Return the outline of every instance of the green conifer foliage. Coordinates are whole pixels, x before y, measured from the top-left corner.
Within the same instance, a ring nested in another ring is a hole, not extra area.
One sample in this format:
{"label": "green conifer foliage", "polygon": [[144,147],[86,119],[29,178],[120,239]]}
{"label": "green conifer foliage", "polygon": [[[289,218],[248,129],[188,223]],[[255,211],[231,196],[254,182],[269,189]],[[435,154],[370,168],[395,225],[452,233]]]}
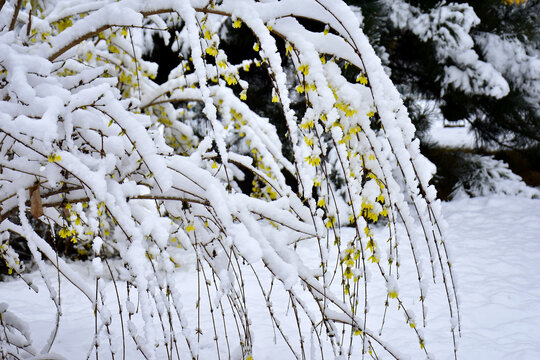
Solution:
{"label": "green conifer foliage", "polygon": [[[401,92],[405,102],[421,136],[431,120],[440,113],[448,121],[465,120],[470,123],[481,145],[487,145],[493,148],[529,150],[539,147],[540,141],[540,51],[540,29],[538,25],[540,13],[540,4],[539,0],[515,1],[494,0],[484,1],[460,1],[449,3],[433,1],[348,0],[349,5],[359,7],[363,15],[364,30],[371,39]],[[434,105],[432,113],[426,112],[426,101]]]}

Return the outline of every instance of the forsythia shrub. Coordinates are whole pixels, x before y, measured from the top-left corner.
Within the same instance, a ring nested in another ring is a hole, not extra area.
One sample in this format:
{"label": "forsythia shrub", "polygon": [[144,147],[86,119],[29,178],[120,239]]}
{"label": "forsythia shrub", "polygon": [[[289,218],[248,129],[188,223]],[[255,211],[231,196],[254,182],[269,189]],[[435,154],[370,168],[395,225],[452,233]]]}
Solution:
{"label": "forsythia shrub", "polygon": [[[381,333],[387,311],[401,313],[420,350],[429,356],[429,343],[425,341],[427,286],[433,277],[447,299],[454,349],[459,326],[458,304],[440,209],[433,187],[427,184],[434,170],[421,154],[406,109],[349,8],[338,0],[233,1],[189,0],[17,1],[0,3],[0,255],[12,273],[27,279],[22,263],[9,241],[15,234],[23,238],[43,278],[49,278],[48,263],[85,295],[95,317],[95,334],[88,356],[108,348],[113,358],[132,341],[144,358],[255,358],[249,299],[256,293],[264,300],[269,320],[297,359],[325,353],[338,358],[353,355],[353,342],[362,356],[399,358],[399,350]],[[58,310],[57,325],[43,349],[38,352],[26,326],[4,303],[0,304],[0,351],[3,358],[37,356],[51,351],[61,315],[60,298],[51,279],[45,283]],[[287,128],[283,144],[270,120],[247,105],[251,85],[242,78],[252,68],[263,68],[272,84],[267,96],[281,108]],[[141,58],[155,34],[161,34],[178,53],[179,62],[161,85],[153,81],[158,66]],[[83,274],[57,254],[52,240],[32,226],[31,217],[40,221],[57,238],[89,255],[92,274]],[[248,28],[256,40],[249,58],[234,64],[220,42],[230,32]],[[294,310],[298,340],[292,340],[275,299],[280,290]],[[190,270],[197,289],[197,301],[186,301],[184,283],[176,280],[179,267]],[[400,265],[408,264],[419,286],[400,288]],[[113,280],[119,307],[113,308],[105,303],[105,286]],[[369,304],[383,305],[385,315],[375,321],[368,320]],[[246,178],[254,179],[251,192],[239,185]],[[315,249],[316,259],[303,256],[302,249]],[[248,277],[256,278],[255,289],[245,286]],[[378,285],[386,289],[380,297],[372,298]],[[306,19],[321,26],[320,32],[305,24]],[[305,104],[301,110],[290,107],[293,100]]]}

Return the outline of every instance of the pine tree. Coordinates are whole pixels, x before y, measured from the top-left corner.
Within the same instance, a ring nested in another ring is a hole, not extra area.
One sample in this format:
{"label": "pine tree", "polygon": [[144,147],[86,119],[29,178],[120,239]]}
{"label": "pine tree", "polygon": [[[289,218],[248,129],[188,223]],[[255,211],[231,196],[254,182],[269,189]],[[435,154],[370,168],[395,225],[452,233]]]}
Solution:
{"label": "pine tree", "polygon": [[492,0],[488,1],[461,1],[449,3],[436,1],[366,1],[350,0],[350,4],[360,7],[364,16],[363,26],[379,53],[401,93],[420,134],[430,125],[430,111],[426,112],[426,102],[435,107],[435,114],[440,113],[448,121],[466,120],[473,128],[481,144],[503,148],[523,149],[538,148],[540,141],[540,26],[540,4],[539,0],[517,1]]}

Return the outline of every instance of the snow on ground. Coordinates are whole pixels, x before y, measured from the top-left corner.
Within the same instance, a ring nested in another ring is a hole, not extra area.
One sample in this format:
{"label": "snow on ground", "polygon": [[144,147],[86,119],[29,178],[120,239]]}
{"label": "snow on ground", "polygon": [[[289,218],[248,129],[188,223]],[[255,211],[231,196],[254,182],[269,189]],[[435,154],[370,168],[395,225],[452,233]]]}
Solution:
{"label": "snow on ground", "polygon": [[445,126],[444,122],[441,118],[440,120],[434,121],[431,126],[427,135],[428,139],[436,143],[441,147],[458,148],[466,148],[468,149],[476,147],[476,142],[474,134],[471,130],[469,123],[460,123],[459,126]]}
{"label": "snow on ground", "polygon": [[454,243],[455,255],[455,268],[459,276],[463,325],[463,337],[461,347],[462,359],[540,359],[540,200],[492,196],[484,198],[466,199],[452,202],[445,205],[444,212],[450,227],[450,240]]}
{"label": "snow on ground", "polygon": [[[443,205],[443,210],[448,226],[448,239],[453,248],[454,260],[453,265],[457,275],[461,309],[462,333],[459,349],[459,359],[508,359],[531,360],[540,359],[540,200],[512,197],[491,196],[480,198],[455,200]],[[53,350],[69,359],[85,359],[89,350],[94,328],[93,312],[88,303],[68,282],[62,281],[62,302],[63,314],[58,335]],[[33,336],[40,345],[46,340],[53,325],[55,313],[45,289],[35,294],[20,280],[0,283],[0,302],[7,302],[10,310],[19,316],[29,324]],[[283,342],[273,343],[274,331],[268,323],[263,301],[258,304],[254,301],[255,310],[251,310],[255,337],[255,348],[254,359],[272,359],[278,356],[283,360],[294,358]],[[385,327],[386,338],[395,342],[402,353],[411,353],[410,359],[423,358],[418,351],[418,344],[411,340],[411,333],[402,327],[394,327],[391,317]],[[428,319],[435,330],[444,332],[448,327],[446,299],[442,298],[429,308]],[[448,338],[443,341],[428,334],[426,343],[439,360],[453,358],[448,346]],[[188,286],[182,295],[188,303],[195,300],[196,289],[195,276],[189,271],[179,272],[179,280],[187,284],[191,281],[194,286]],[[116,300],[113,287],[110,283],[106,288],[107,302],[111,309],[115,309]],[[202,347],[203,359],[213,359],[214,343],[210,341]],[[253,276],[245,280],[250,291],[258,292],[256,280]],[[132,346],[128,348],[127,359],[140,359],[140,355]],[[295,322],[289,313],[290,322],[283,322],[283,327],[294,333]],[[77,269],[90,271],[90,264],[76,264]],[[113,321],[112,331],[119,335],[118,321]],[[277,307],[276,312],[287,313],[287,306]],[[377,317],[378,308],[375,303],[370,313]],[[36,272],[32,277],[35,282],[43,286]],[[371,323],[374,330],[378,327],[376,323]],[[188,314],[192,322],[195,314]],[[121,354],[121,347],[117,346],[117,351]]]}

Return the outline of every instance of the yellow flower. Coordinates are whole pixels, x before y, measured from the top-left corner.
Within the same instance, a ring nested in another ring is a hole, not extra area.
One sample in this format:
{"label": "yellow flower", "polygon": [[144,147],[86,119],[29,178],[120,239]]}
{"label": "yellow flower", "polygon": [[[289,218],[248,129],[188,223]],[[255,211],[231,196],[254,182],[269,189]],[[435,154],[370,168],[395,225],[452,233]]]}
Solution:
{"label": "yellow flower", "polygon": [[336,108],[344,112],[347,111],[348,107],[348,105],[347,105],[342,102],[337,102],[335,105]]}
{"label": "yellow flower", "polygon": [[218,49],[213,46],[209,46],[211,47],[206,48],[206,53],[212,56],[216,56],[218,53]]}
{"label": "yellow flower", "polygon": [[351,117],[358,112],[357,111],[356,109],[352,109],[348,108],[345,113],[346,117]]}
{"label": "yellow flower", "polygon": [[61,157],[57,154],[52,154],[48,156],[48,162],[59,162],[61,159]]}
{"label": "yellow flower", "polygon": [[331,216],[327,218],[325,225],[327,228],[331,228],[332,227],[335,225],[335,221],[336,221],[334,216]]}
{"label": "yellow flower", "polygon": [[319,165],[321,160],[320,159],[318,156],[308,156],[304,159],[312,166],[317,166]]}
{"label": "yellow flower", "polygon": [[257,51],[257,53],[260,49],[259,43],[255,43],[253,47],[254,51]]}
{"label": "yellow flower", "polygon": [[60,237],[65,239],[66,238],[70,235],[70,231],[68,229],[64,228],[63,228],[59,231],[59,235]]}
{"label": "yellow flower", "polygon": [[72,20],[70,18],[66,18],[68,19],[58,21],[57,24],[56,24],[59,31],[60,32],[64,31],[67,28],[72,26],[73,24]]}
{"label": "yellow flower", "polygon": [[119,53],[119,51],[117,47],[113,45],[110,45],[108,48],[108,50],[112,53]]}
{"label": "yellow flower", "polygon": [[233,28],[240,28],[242,24],[241,20],[237,19],[236,18],[233,22]]}
{"label": "yellow flower", "polygon": [[341,144],[346,144],[351,138],[350,134],[348,134],[344,136],[339,142]]}
{"label": "yellow flower", "polygon": [[314,123],[313,119],[309,118],[311,119],[304,119],[301,125],[300,126],[301,129],[310,129],[314,127]]}
{"label": "yellow flower", "polygon": [[355,134],[361,131],[362,130],[360,126],[355,126],[350,129],[350,133],[354,135]]}
{"label": "yellow flower", "polygon": [[356,81],[363,85],[367,85],[368,81],[366,77],[363,73],[362,73],[358,75]]}
{"label": "yellow flower", "polygon": [[293,48],[289,42],[287,42],[286,45],[286,55],[290,55],[288,54],[293,51]]}
{"label": "yellow flower", "polygon": [[308,76],[309,70],[309,65],[306,64],[302,65],[297,69],[306,76],[307,74]]}
{"label": "yellow flower", "polygon": [[368,219],[374,221],[372,222],[376,222],[378,219],[378,214],[377,214],[373,212],[369,211],[367,215],[367,217]]}
{"label": "yellow flower", "polygon": [[363,210],[365,209],[372,210],[374,206],[373,205],[373,204],[368,203],[364,201],[363,201],[361,205],[361,206]]}
{"label": "yellow flower", "polygon": [[274,87],[272,90],[272,102],[274,103],[278,103],[279,101],[279,99],[276,91]]}
{"label": "yellow flower", "polygon": [[329,33],[330,27],[327,25],[326,24],[323,34],[326,35]]}
{"label": "yellow flower", "polygon": [[224,76],[225,80],[226,80],[228,85],[230,86],[232,85],[236,85],[237,83],[237,78],[232,75],[228,74]]}

